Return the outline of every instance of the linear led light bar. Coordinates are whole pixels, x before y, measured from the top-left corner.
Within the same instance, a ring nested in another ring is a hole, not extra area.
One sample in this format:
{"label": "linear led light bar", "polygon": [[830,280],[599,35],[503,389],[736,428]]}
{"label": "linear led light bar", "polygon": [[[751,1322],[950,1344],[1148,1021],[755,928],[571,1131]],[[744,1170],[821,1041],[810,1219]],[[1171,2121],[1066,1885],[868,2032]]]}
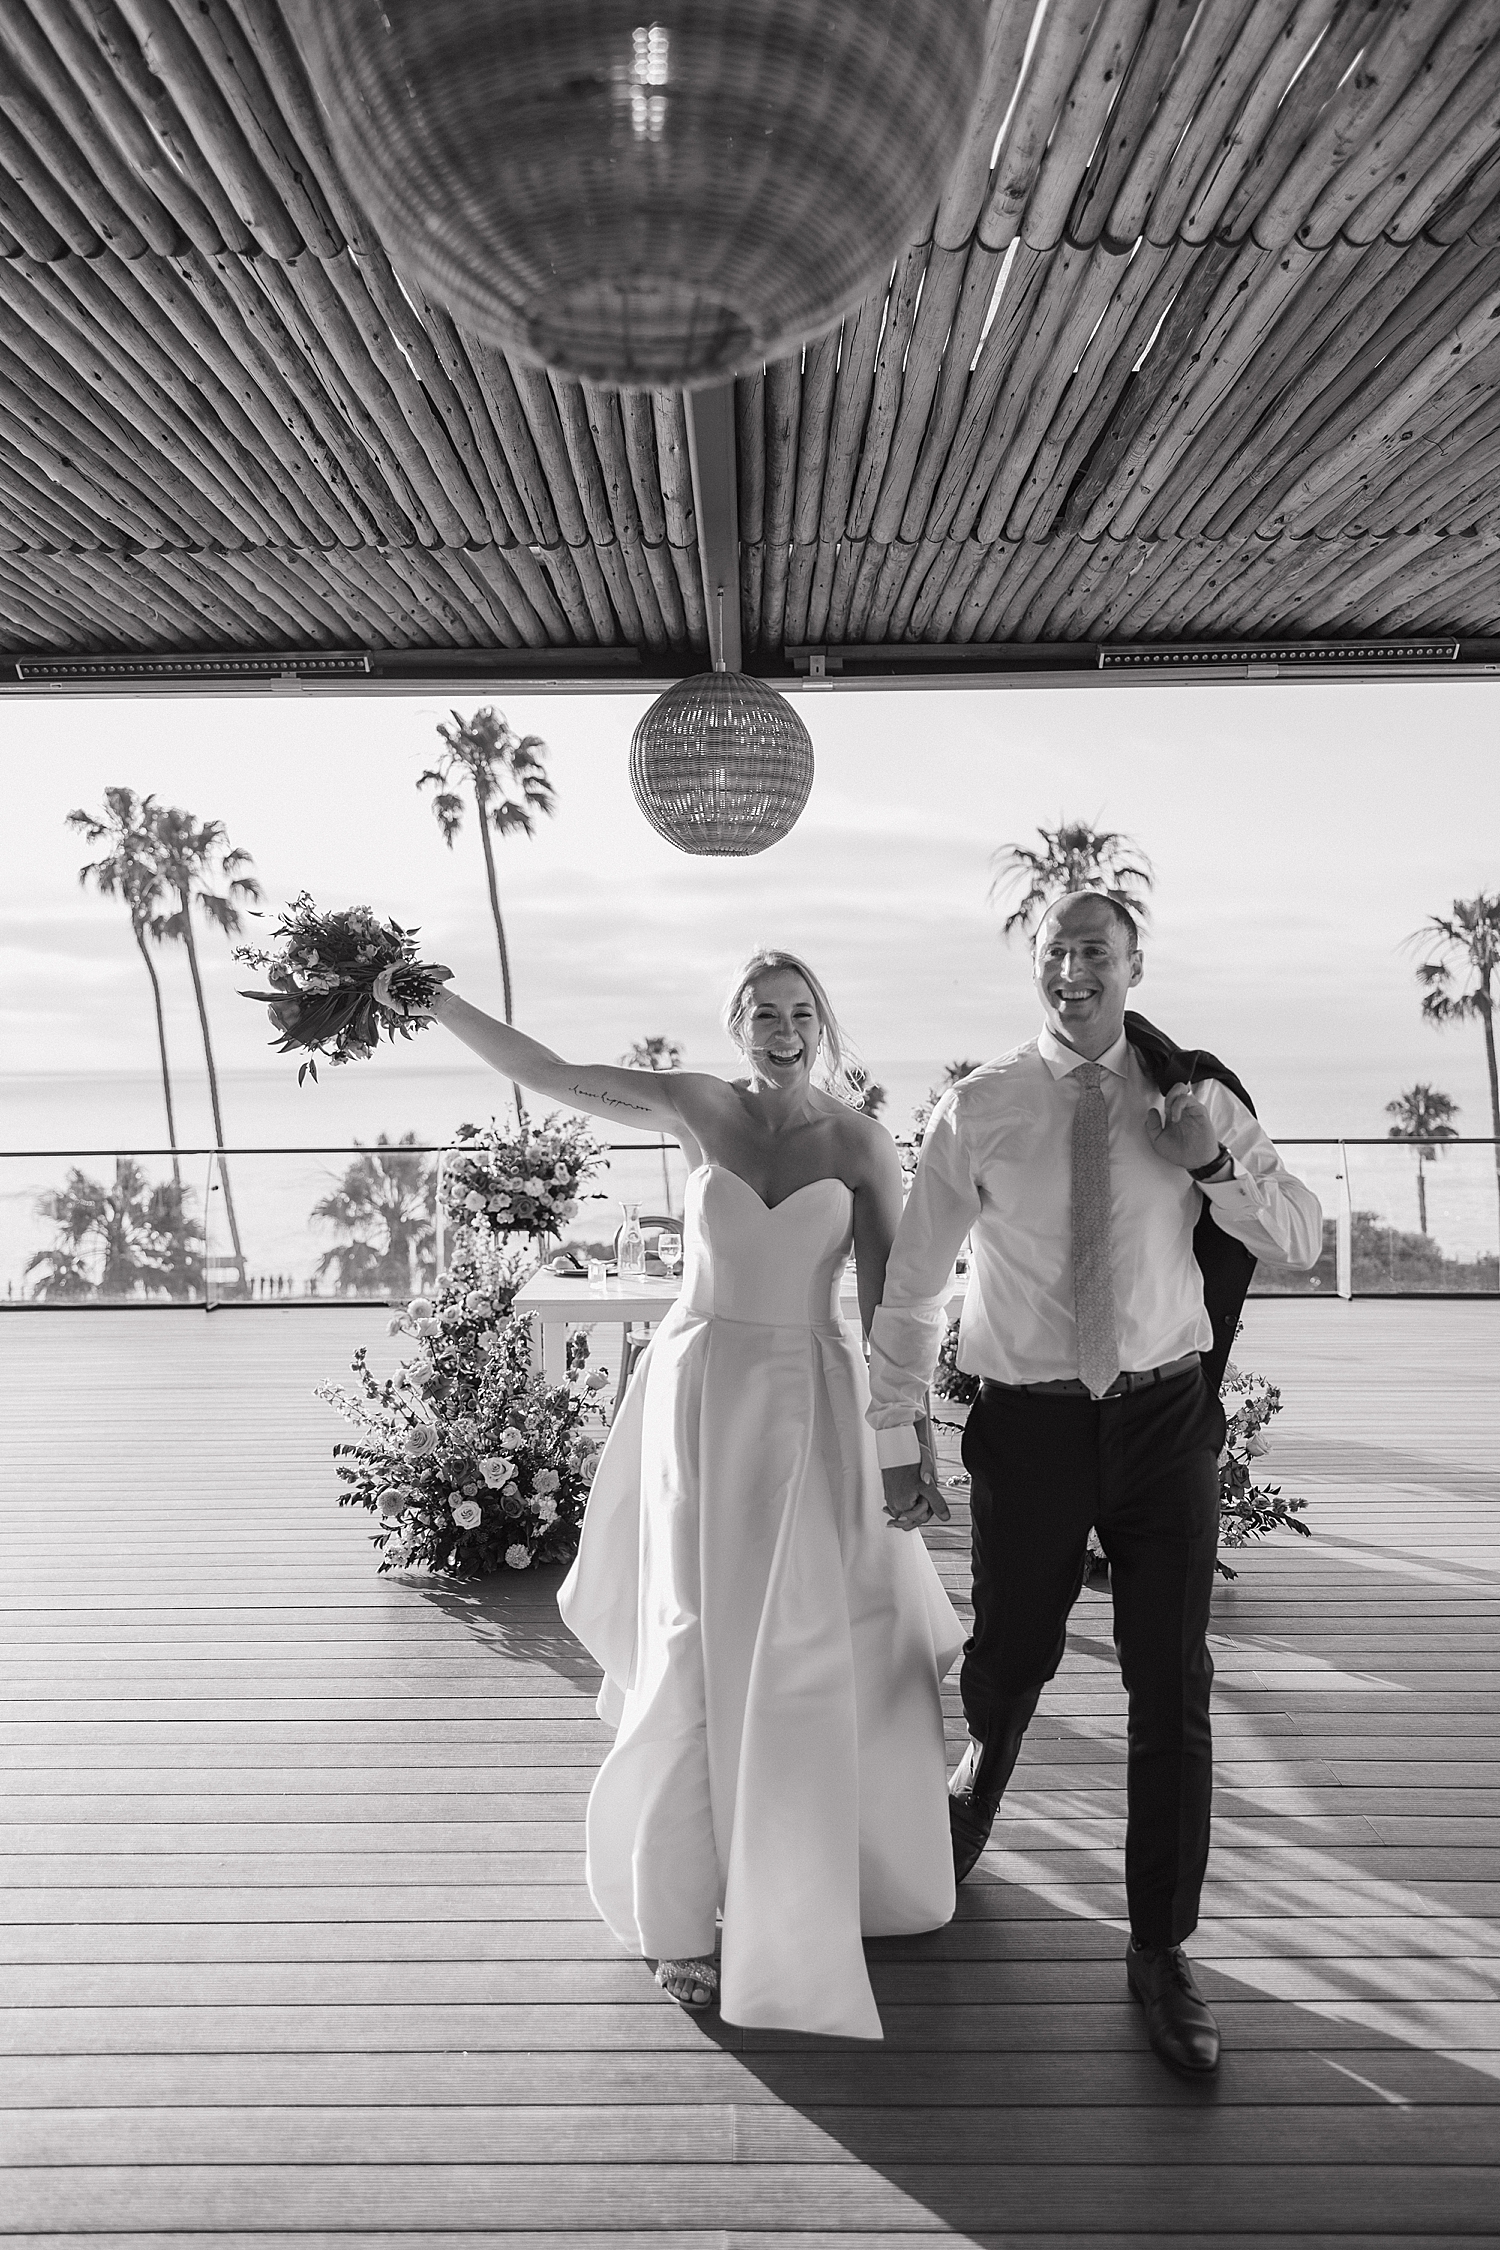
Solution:
{"label": "linear led light bar", "polygon": [[1458,640],[1441,640],[1269,642],[1265,643],[1128,644],[1099,646],[1099,669],[1156,669],[1189,670],[1248,664],[1308,669],[1326,665],[1430,664],[1458,660]]}
{"label": "linear led light bar", "polygon": [[256,655],[230,654],[139,656],[111,655],[16,659],[15,676],[22,681],[115,680],[125,681],[245,678],[279,679],[367,675],[372,668],[366,652],[316,652]]}

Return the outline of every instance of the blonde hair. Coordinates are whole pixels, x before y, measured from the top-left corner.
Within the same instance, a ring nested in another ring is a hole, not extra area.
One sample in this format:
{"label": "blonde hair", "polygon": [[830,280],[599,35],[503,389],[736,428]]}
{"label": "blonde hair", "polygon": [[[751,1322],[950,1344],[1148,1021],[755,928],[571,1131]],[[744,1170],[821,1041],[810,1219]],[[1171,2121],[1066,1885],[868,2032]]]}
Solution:
{"label": "blonde hair", "polygon": [[732,1041],[742,1048],[756,980],[776,971],[793,972],[805,982],[812,997],[819,1024],[819,1041],[814,1063],[813,1079],[826,1091],[857,1106],[863,1089],[855,1074],[859,1069],[858,1060],[840,1025],[823,984],[803,959],[784,949],[766,947],[752,954],[737,974],[724,1004],[722,1019]]}

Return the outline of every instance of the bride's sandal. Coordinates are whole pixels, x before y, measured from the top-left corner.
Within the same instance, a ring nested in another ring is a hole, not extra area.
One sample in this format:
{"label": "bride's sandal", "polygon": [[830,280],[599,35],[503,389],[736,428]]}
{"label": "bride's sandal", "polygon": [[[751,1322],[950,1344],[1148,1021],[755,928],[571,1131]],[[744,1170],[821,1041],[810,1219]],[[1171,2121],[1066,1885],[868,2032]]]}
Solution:
{"label": "bride's sandal", "polygon": [[702,1957],[677,1960],[659,1960],[654,1980],[681,2006],[690,2012],[707,2012],[715,2004],[719,1982],[718,1964],[713,1958]]}

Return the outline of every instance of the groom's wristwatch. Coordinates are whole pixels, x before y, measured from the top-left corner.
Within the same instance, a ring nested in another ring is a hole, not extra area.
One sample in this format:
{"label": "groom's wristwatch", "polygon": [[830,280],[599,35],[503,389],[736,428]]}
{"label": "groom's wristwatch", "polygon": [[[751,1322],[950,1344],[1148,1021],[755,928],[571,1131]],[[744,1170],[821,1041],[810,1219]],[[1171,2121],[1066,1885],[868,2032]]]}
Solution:
{"label": "groom's wristwatch", "polygon": [[1232,1176],[1233,1160],[1231,1152],[1220,1142],[1214,1157],[1202,1165],[1189,1168],[1189,1175],[1194,1181],[1204,1184],[1211,1184]]}

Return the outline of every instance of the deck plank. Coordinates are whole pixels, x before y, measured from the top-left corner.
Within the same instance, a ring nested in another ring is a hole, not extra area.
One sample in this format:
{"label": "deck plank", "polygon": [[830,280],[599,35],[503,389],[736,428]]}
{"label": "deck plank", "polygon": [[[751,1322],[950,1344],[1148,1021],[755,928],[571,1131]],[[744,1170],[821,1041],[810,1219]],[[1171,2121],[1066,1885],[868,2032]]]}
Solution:
{"label": "deck plank", "polygon": [[[1251,1301],[1241,1353],[1284,1389],[1272,1479],[1307,1497],[1315,1539],[1249,1550],[1215,1600],[1216,1845],[1195,1956],[1227,2037],[1217,2086],[1181,2086],[1151,2057],[1121,1983],[1124,1713],[1103,1598],[1081,1598],[1065,1664],[1032,1729],[1001,1829],[947,1931],[869,1947],[888,2037],[881,2048],[740,2031],[683,2017],[600,1929],[582,1884],[581,1807],[605,1738],[592,1713],[594,1673],[555,1615],[556,1573],[457,1590],[377,1579],[365,1519],[331,1506],[333,1419],[308,1393],[359,1342],[392,1350],[370,1314],[8,1315],[0,1325],[7,1572],[0,1590],[0,2093],[5,2241],[287,2250],[490,2242],[659,2250],[907,2250],[945,2234],[979,2244],[1362,2245],[1482,2240],[1500,2203],[1500,1429],[1500,1307]],[[931,1543],[955,1598],[966,1597],[967,1508],[953,1484],[954,1520]]]}

